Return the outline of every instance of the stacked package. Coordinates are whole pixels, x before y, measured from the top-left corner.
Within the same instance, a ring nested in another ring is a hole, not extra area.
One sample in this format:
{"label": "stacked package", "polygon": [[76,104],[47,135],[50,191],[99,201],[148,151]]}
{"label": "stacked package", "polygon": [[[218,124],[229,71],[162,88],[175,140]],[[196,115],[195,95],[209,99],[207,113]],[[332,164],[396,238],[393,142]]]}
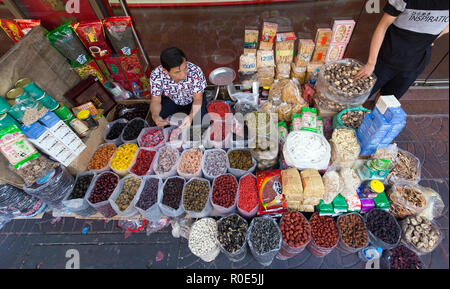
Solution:
{"label": "stacked package", "polygon": [[382,148],[388,146],[404,128],[406,124],[406,114],[400,106],[400,104],[393,94],[388,96],[381,96],[373,112],[367,115],[366,116],[357,131],[357,135],[361,148],[361,155],[371,155],[375,153],[378,148]]}

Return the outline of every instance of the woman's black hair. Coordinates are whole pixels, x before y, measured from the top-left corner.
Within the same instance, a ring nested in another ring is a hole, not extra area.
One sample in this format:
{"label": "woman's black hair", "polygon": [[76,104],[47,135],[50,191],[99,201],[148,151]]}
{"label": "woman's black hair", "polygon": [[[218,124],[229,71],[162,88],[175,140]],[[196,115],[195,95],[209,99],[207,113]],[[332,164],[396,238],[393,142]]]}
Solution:
{"label": "woman's black hair", "polygon": [[169,72],[171,68],[178,67],[182,64],[184,60],[187,60],[187,58],[182,50],[176,47],[169,47],[171,48],[167,48],[161,52],[160,59],[161,64],[163,68],[165,68]]}

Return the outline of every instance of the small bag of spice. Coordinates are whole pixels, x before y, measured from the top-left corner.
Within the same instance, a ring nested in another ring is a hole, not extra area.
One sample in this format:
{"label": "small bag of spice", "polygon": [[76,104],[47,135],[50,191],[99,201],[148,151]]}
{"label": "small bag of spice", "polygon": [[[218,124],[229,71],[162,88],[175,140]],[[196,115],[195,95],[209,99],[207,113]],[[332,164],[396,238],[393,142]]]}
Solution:
{"label": "small bag of spice", "polygon": [[202,218],[210,215],[212,211],[211,199],[212,195],[212,189],[210,183],[207,179],[194,177],[185,183],[183,190],[183,206],[184,210],[187,214],[193,218]]}
{"label": "small bag of spice", "polygon": [[110,204],[119,216],[124,217],[132,217],[139,213],[135,207],[135,205],[140,197],[141,192],[143,188],[144,184],[142,177],[131,174],[119,180],[119,183],[112,194],[109,199]]}
{"label": "small bag of spice", "polygon": [[137,53],[138,49],[132,32],[132,26],[131,17],[111,17],[103,20],[103,24],[106,30],[106,33],[112,45],[116,52],[122,55],[129,55]]}

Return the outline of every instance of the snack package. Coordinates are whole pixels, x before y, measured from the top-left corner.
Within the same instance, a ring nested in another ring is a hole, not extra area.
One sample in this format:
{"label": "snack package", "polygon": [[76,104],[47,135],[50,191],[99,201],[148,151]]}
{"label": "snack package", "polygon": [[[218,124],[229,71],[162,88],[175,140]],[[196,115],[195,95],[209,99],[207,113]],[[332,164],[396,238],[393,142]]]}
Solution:
{"label": "snack package", "polygon": [[275,65],[274,54],[272,50],[258,50],[257,53],[257,68],[275,67]]}
{"label": "snack package", "polygon": [[89,75],[93,75],[95,77],[103,84],[107,81],[106,80],[99,68],[94,60],[93,60],[88,63],[84,65],[81,67],[75,68],[76,73],[80,76],[81,79],[86,79]]}
{"label": "snack package", "polygon": [[288,134],[288,128],[285,121],[281,121],[277,124],[279,135],[279,142],[282,143],[284,142]]}
{"label": "snack package", "polygon": [[329,28],[318,28],[316,34],[315,43],[316,49],[319,48],[328,48],[330,44],[332,35],[332,30]]}
{"label": "snack package", "polygon": [[346,48],[347,44],[346,43],[340,44],[342,43],[331,43],[329,49],[328,47],[327,53],[325,59],[325,63],[333,61],[340,60],[343,58]]}
{"label": "snack package", "polygon": [[72,23],[72,27],[86,48],[90,52],[92,57],[97,60],[100,60],[105,58],[111,56],[112,52],[106,41],[105,35],[101,21],[93,21],[91,22],[86,22]]}
{"label": "snack package", "polygon": [[293,61],[294,53],[294,46],[296,37],[294,32],[290,32],[286,33],[277,33],[276,36],[276,41],[275,45],[276,49],[276,61],[277,65],[282,63],[286,63],[289,64]]}
{"label": "snack package", "polygon": [[326,62],[325,61],[329,47],[316,47],[316,48],[312,57],[311,62],[314,63],[322,64]]}
{"label": "snack package", "polygon": [[280,169],[271,171],[273,170],[264,171],[257,173],[256,178],[257,176],[258,191],[260,202],[258,210],[258,215],[273,214],[281,214],[287,211],[287,205],[285,197],[282,193],[282,189],[281,170]]}
{"label": "snack package", "polygon": [[343,44],[347,44],[349,42],[352,35],[353,30],[355,26],[355,21],[353,20],[335,20],[332,29],[332,37],[331,42]]}
{"label": "snack package", "polygon": [[97,109],[92,102],[88,102],[84,104],[73,108],[72,109],[72,110],[75,116],[80,112],[83,110],[89,110],[93,119],[98,119],[98,111]]}
{"label": "snack package", "polygon": [[26,35],[30,32],[33,27],[39,26],[41,25],[41,21],[40,20],[28,19],[14,19],[14,23],[15,21],[19,26],[24,34],[25,35]]}
{"label": "snack package", "polygon": [[133,55],[118,57],[118,59],[117,59],[121,66],[128,80],[141,78],[142,77],[144,73],[142,68],[138,57],[137,54],[131,54]]}
{"label": "snack package", "polygon": [[103,26],[104,26],[109,39],[115,51],[121,55],[129,55],[134,54],[138,52],[138,48],[135,41],[132,31],[132,26],[131,17],[111,17],[103,20]]}
{"label": "snack package", "polygon": [[297,49],[297,53],[295,59],[295,65],[298,66],[306,66],[310,62],[315,48],[315,44],[313,40],[311,39],[299,39]]}
{"label": "snack package", "polygon": [[307,169],[300,172],[303,188],[303,205],[309,205],[313,206],[318,205],[321,199],[323,199],[325,192],[325,188],[321,177],[318,171],[314,169]]}
{"label": "snack package", "polygon": [[65,24],[54,29],[47,33],[46,36],[49,40],[52,45],[64,56],[69,60],[70,64],[74,67],[79,67],[88,63],[91,59],[90,54],[86,50],[84,46],[77,36],[72,27],[70,22]]}
{"label": "snack package", "polygon": [[244,55],[246,55],[250,53],[256,54],[258,42],[259,31],[257,30],[245,29],[244,42]]}
{"label": "snack package", "polygon": [[246,73],[251,72],[255,72],[257,71],[256,66],[257,60],[255,54],[251,53],[247,53],[249,54],[243,54],[240,56],[239,67],[239,72]]}
{"label": "snack package", "polygon": [[262,50],[272,50],[274,41],[275,39],[278,26],[278,24],[269,22],[264,22],[260,39],[259,49]]}
{"label": "snack package", "polygon": [[0,151],[14,168],[18,169],[25,165],[29,161],[30,161],[39,157],[39,153],[27,139],[25,136],[16,125],[10,125],[0,131]]}
{"label": "snack package", "polygon": [[24,34],[22,30],[18,24],[13,21],[8,20],[4,19],[0,19],[0,25],[9,38],[10,38],[16,43],[20,41],[24,36]]}
{"label": "snack package", "polygon": [[303,188],[299,172],[296,168],[290,168],[282,171],[281,170],[282,187],[282,191],[287,203],[287,208],[297,210],[303,202]]}

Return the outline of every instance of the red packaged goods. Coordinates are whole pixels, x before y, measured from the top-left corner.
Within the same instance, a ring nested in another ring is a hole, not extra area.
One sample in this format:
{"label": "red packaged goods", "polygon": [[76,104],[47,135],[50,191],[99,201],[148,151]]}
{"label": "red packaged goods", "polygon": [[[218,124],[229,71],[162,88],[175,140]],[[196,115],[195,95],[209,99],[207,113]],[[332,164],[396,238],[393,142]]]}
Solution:
{"label": "red packaged goods", "polygon": [[15,42],[19,42],[24,36],[24,34],[19,25],[12,21],[4,19],[0,19],[0,25],[5,32],[8,36],[10,38]]}
{"label": "red packaged goods", "polygon": [[86,79],[89,75],[93,75],[96,78],[103,84],[104,84],[106,80],[95,61],[93,60],[79,68],[75,68],[75,70],[82,80]]}
{"label": "red packaged goods", "polygon": [[14,19],[14,23],[15,21],[21,29],[24,34],[25,35],[29,33],[33,27],[39,26],[41,25],[41,21],[40,20],[22,19]]}
{"label": "red packaged goods", "polygon": [[324,48],[328,48],[329,45],[331,41],[332,34],[332,30],[328,28],[321,28],[317,29],[315,41],[316,49],[319,47]]}
{"label": "red packaged goods", "polygon": [[107,34],[115,51],[122,55],[129,55],[137,53],[138,49],[132,32],[132,26],[131,17],[111,17],[103,20],[103,24],[105,28]]}
{"label": "red packaged goods", "polygon": [[258,215],[271,214],[281,214],[287,211],[287,205],[285,197],[282,193],[281,174],[281,169],[276,170],[270,170],[264,171],[257,173],[257,179],[259,199],[260,204],[258,210]]}
{"label": "red packaged goods", "polygon": [[108,57],[103,60],[108,69],[110,73],[112,78],[116,81],[121,80],[125,81],[126,79],[126,75],[122,68],[121,69],[121,65],[118,59],[118,57]]}
{"label": "red packaged goods", "polygon": [[95,21],[91,22],[86,22],[72,23],[72,27],[84,45],[89,51],[96,60],[103,59],[110,56],[112,52],[107,43],[101,21]]}
{"label": "red packaged goods", "polygon": [[129,80],[141,78],[143,75],[143,70],[141,67],[141,65],[137,55],[133,54],[134,55],[126,56],[122,56],[117,58],[126,76]]}

